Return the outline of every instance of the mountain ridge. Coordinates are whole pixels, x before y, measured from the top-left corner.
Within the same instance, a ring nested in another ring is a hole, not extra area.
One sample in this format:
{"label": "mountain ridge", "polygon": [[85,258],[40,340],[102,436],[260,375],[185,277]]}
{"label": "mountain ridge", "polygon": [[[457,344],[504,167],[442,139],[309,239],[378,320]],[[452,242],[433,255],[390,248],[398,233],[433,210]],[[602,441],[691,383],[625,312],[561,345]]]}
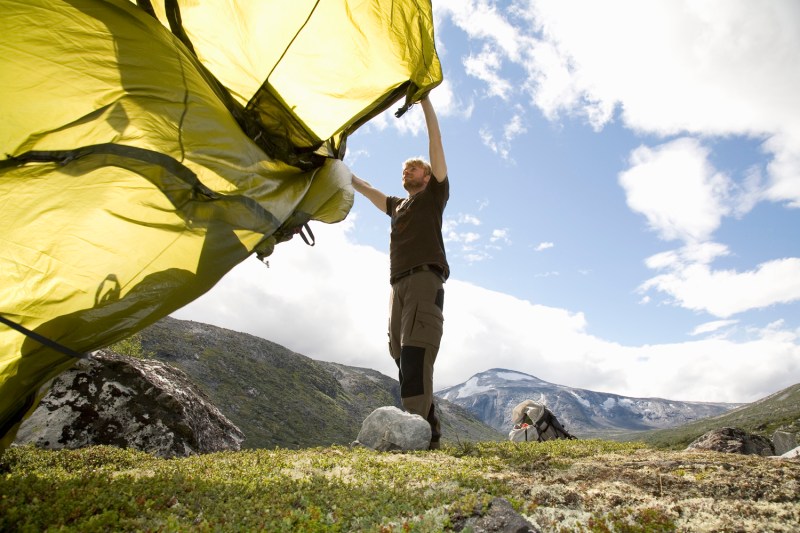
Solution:
{"label": "mountain ridge", "polygon": [[685,402],[653,397],[638,398],[577,388],[551,383],[523,372],[501,368],[494,368],[475,374],[463,383],[437,391],[437,395],[464,407],[482,421],[499,430],[508,430],[511,426],[511,412],[514,406],[520,402],[529,399],[545,404],[567,428],[574,435],[585,438],[612,438],[616,433],[676,427],[694,420],[717,415],[742,405],[717,402]]}
{"label": "mountain ridge", "polygon": [[[138,333],[141,354],[173,365],[184,371],[226,416],[245,433],[243,448],[266,448],[277,447],[296,448],[337,444],[345,445],[355,440],[365,417],[376,408],[389,405],[400,406],[399,385],[397,381],[374,370],[315,360],[271,341],[253,335],[202,323],[166,317]],[[449,439],[465,441],[501,440],[503,435],[475,418],[462,407],[439,400],[445,443]]]}

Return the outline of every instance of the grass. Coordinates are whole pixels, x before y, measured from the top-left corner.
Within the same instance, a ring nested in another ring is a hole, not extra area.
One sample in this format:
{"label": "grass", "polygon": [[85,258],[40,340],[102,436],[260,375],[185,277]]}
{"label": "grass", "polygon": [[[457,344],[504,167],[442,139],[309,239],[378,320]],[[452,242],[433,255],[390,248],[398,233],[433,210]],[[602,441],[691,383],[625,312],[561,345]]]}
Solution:
{"label": "grass", "polygon": [[0,460],[0,531],[39,532],[149,531],[392,532],[480,531],[475,522],[491,510],[491,503],[497,496],[506,500],[540,532],[568,532],[750,531],[795,532],[800,521],[800,461],[708,452],[658,450],[636,443],[594,440],[566,440],[541,443],[465,442],[428,452],[388,453],[337,446],[298,449],[276,448],[214,453],[179,459],[160,459],[141,452],[101,446],[75,450],[47,451],[27,446],[8,449]]}
{"label": "grass", "polygon": [[472,443],[462,446],[448,446],[437,452],[379,453],[360,448],[333,447],[298,450],[280,449],[217,453],[170,460],[156,458],[145,453],[103,446],[74,450],[46,451],[27,446],[7,450],[0,462],[0,531],[256,531],[447,531],[465,517],[484,512],[493,497],[504,497],[520,506],[520,497],[504,477],[510,471],[557,467],[559,461],[605,453],[629,453],[641,448],[640,444],[593,441],[556,441],[545,443]]}

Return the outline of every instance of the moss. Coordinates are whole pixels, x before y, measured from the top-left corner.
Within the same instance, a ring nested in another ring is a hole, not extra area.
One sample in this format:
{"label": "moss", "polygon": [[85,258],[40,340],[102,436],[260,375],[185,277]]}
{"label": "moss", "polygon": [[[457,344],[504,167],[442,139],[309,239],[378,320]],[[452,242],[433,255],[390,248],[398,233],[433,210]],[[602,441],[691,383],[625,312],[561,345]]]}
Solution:
{"label": "moss", "polygon": [[353,531],[457,531],[472,517],[484,514],[495,497],[504,497],[540,531],[623,531],[628,532],[693,530],[792,531],[800,519],[800,462],[710,453],[658,451],[636,444],[605,441],[558,441],[543,443],[482,442],[461,446],[446,446],[435,452],[379,453],[367,449],[336,446],[299,449],[280,448],[224,452],[168,460],[135,451],[103,446],[76,450],[44,451],[29,446],[9,449],[0,460],[0,530],[5,531]]}
{"label": "moss", "polygon": [[120,354],[141,359],[153,358],[156,353],[149,350],[145,350],[142,345],[142,339],[141,334],[136,333],[113,344],[108,348],[113,351]]}
{"label": "moss", "polygon": [[656,508],[645,508],[636,510],[624,509],[596,515],[589,520],[586,529],[594,533],[608,533],[612,532],[621,533],[667,533],[676,531],[676,524],[674,519],[667,514],[664,510]]}

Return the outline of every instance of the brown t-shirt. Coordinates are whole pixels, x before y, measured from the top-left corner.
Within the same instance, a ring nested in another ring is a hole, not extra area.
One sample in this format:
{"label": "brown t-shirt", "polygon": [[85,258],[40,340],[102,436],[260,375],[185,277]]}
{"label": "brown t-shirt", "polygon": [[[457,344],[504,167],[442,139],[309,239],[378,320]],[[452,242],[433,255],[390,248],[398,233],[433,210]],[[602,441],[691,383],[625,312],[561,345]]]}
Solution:
{"label": "brown t-shirt", "polygon": [[447,177],[440,183],[432,175],[426,188],[411,197],[403,198],[392,196],[387,197],[386,212],[391,218],[390,261],[390,278],[416,267],[423,265],[434,265],[440,268],[446,279],[449,275],[449,266],[447,262],[442,234],[443,211],[449,198],[449,181]]}

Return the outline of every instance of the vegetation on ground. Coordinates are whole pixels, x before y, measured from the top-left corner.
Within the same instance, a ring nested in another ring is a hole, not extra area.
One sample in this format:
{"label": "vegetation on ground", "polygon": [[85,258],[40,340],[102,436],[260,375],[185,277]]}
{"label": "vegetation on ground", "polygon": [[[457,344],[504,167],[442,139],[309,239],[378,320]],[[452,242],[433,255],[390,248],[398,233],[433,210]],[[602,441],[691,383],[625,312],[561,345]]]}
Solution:
{"label": "vegetation on ground", "polygon": [[151,351],[146,351],[142,346],[142,339],[141,334],[137,333],[116,342],[108,348],[119,354],[142,359],[147,359],[155,357],[155,353]]}
{"label": "vegetation on ground", "polygon": [[136,451],[103,446],[74,450],[46,451],[27,446],[8,449],[0,460],[0,531],[31,531],[460,531],[488,509],[494,497],[505,498],[540,531],[791,531],[800,520],[800,462],[708,452],[675,452],[650,449],[641,444],[593,440],[576,440],[540,443],[470,442],[425,452],[389,453],[337,446],[291,450],[282,448],[225,452],[166,460]]}

